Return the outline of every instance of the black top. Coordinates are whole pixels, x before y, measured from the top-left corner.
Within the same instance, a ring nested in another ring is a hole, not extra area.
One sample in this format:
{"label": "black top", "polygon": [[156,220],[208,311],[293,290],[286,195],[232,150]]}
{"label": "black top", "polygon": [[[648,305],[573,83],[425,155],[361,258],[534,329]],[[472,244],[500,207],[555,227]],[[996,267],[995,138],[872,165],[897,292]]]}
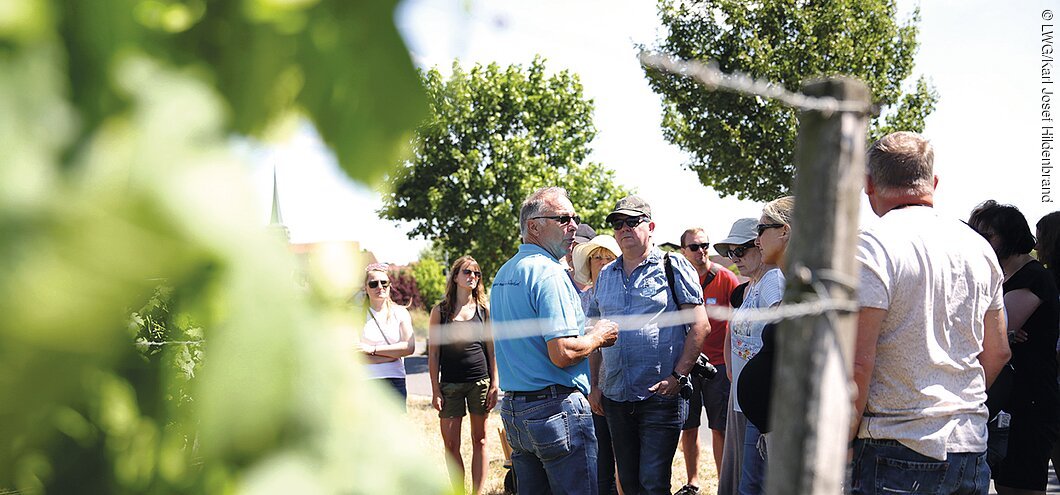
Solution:
{"label": "black top", "polygon": [[767,433],[771,431],[769,419],[771,405],[776,349],[775,336],[777,325],[769,322],[763,329],[762,336],[763,344],[759,352],[748,361],[741,372],[737,385],[739,401],[739,405],[745,417],[762,433]]}
{"label": "black top", "polygon": [[474,382],[489,376],[483,332],[483,319],[477,307],[473,320],[467,321],[450,322],[448,315],[443,315],[441,331],[444,339],[447,343],[439,346],[440,381],[447,383],[459,383]]}
{"label": "black top", "polygon": [[1014,383],[1011,407],[1012,414],[1032,414],[1041,420],[1056,422],[1060,416],[1060,392],[1057,385],[1057,371],[1056,348],[1060,318],[1060,295],[1052,274],[1039,261],[1030,261],[1019,270],[1002,286],[1005,293],[1020,289],[1028,289],[1040,299],[1041,303],[1023,325],[1023,329],[1028,335],[1028,340],[1022,343],[1011,343],[1012,357],[1011,362],[1015,369]]}

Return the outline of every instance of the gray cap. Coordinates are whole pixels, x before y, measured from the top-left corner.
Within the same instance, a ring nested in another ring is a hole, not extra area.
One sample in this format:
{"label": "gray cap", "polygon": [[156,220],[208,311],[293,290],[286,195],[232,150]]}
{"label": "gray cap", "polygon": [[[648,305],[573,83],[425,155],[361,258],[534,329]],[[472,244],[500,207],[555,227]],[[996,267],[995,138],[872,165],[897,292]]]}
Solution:
{"label": "gray cap", "polygon": [[752,218],[742,218],[734,222],[727,237],[719,242],[714,243],[714,247],[715,251],[724,256],[726,252],[736,246],[744,244],[757,238],[757,229],[758,219]]}
{"label": "gray cap", "polygon": [[588,242],[593,239],[597,235],[594,229],[587,224],[583,223],[579,224],[574,236],[574,242],[578,244],[583,244]]}
{"label": "gray cap", "polygon": [[635,195],[630,195],[618,201],[614,209],[606,218],[606,222],[611,222],[614,217],[618,215],[623,215],[631,217],[644,216],[651,218],[651,209],[649,204],[643,199]]}

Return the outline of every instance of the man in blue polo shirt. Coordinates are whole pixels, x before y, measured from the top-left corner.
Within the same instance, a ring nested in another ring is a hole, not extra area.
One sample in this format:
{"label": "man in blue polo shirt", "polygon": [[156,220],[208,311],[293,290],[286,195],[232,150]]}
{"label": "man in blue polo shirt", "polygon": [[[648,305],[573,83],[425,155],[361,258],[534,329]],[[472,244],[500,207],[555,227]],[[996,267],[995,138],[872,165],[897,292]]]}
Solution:
{"label": "man in blue polo shirt", "polygon": [[613,345],[617,337],[617,324],[602,319],[588,332],[584,331],[585,319],[578,296],[561,261],[570,249],[577,226],[578,218],[565,190],[556,186],[537,190],[523,202],[520,212],[520,231],[523,241],[517,254],[503,265],[495,277],[491,291],[491,314],[500,384],[505,393],[499,407],[512,453],[519,494],[596,494],[597,447],[591,411],[586,398],[589,388],[587,356],[598,348]]}
{"label": "man in blue polo shirt", "polygon": [[[614,449],[620,484],[629,493],[669,495],[672,463],[688,410],[688,399],[679,395],[682,388],[691,389],[688,375],[699,355],[703,340],[710,331],[697,272],[683,256],[665,254],[650,241],[655,227],[648,203],[638,196],[629,196],[619,201],[606,220],[613,226],[622,255],[600,272],[588,317],[635,316],[636,328],[624,328],[615,345],[601,351],[603,376],[595,369],[593,378],[599,383],[590,397],[593,409],[606,415]],[[686,310],[688,324],[673,321],[674,312]],[[594,358],[594,368],[599,368]]]}

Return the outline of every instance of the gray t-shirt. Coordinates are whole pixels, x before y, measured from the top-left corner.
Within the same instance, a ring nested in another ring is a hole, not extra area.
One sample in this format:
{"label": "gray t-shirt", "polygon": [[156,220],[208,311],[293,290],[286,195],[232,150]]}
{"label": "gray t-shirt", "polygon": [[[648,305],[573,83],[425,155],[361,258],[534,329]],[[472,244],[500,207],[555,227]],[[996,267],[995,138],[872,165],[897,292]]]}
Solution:
{"label": "gray t-shirt", "polygon": [[977,358],[983,349],[985,312],[1003,307],[1002,272],[991,247],[982,237],[958,220],[940,218],[931,207],[913,206],[889,211],[877,224],[860,232],[857,258],[860,263],[860,306],[888,310],[879,335],[875,365],[869,386],[867,406],[858,434],[858,438],[892,439],[924,455],[945,460],[947,452],[982,452],[986,450],[987,420],[985,373]]}

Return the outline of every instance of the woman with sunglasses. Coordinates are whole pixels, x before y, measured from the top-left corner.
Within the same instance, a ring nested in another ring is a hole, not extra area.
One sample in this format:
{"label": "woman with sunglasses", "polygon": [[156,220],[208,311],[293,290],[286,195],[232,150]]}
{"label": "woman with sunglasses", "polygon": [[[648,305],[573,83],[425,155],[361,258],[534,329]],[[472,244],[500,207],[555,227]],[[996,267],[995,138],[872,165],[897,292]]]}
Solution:
{"label": "woman with sunglasses", "polygon": [[[731,228],[728,236],[714,246],[718,253],[729,258],[736,266],[741,276],[748,277],[749,281],[744,288],[744,295],[730,325],[730,331],[725,337],[724,347],[729,353],[726,371],[732,385],[727,418],[721,471],[719,475],[719,495],[736,495],[739,491],[744,455],[746,430],[748,422],[737,402],[736,388],[743,366],[752,354],[753,346],[748,346],[747,342],[751,335],[761,331],[757,324],[744,322],[736,329],[740,313],[754,308],[774,305],[774,300],[779,301],[773,281],[767,283],[770,290],[762,291],[761,286],[767,273],[773,278],[780,272],[774,273],[776,266],[763,262],[761,250],[756,244],[758,219],[743,218],[736,221]],[[734,333],[738,331],[736,338],[739,345],[739,356],[734,347]],[[757,452],[754,442],[751,449]]]}
{"label": "woman with sunglasses", "polygon": [[452,484],[457,492],[463,492],[465,470],[460,451],[462,422],[463,416],[469,412],[472,444],[472,488],[475,495],[481,492],[488,460],[486,454],[486,424],[489,411],[497,404],[498,394],[497,369],[492,337],[487,322],[489,318],[489,307],[484,290],[481,286],[482,273],[478,262],[470,256],[461,256],[453,264],[448,274],[444,299],[431,310],[428,345],[428,365],[432,388],[432,404],[439,413],[439,422]]}
{"label": "woman with sunglasses", "polygon": [[367,371],[370,378],[384,380],[401,396],[401,404],[404,409],[407,396],[405,367],[402,358],[412,354],[415,349],[415,340],[410,315],[406,308],[393,302],[390,297],[390,279],[388,273],[388,264],[373,263],[366,267],[365,291],[369,301],[368,312],[360,341],[360,349],[368,362]]}
{"label": "woman with sunglasses", "polygon": [[[783,297],[785,278],[779,266],[783,266],[791,230],[790,224],[794,208],[794,197],[788,196],[769,202],[763,207],[762,214],[756,229],[755,245],[760,249],[763,265],[770,267],[758,282],[749,285],[741,309],[764,309],[779,305]],[[765,449],[760,445],[765,440],[757,424],[749,420],[746,424],[739,490],[740,495],[763,494],[766,465]],[[745,368],[750,360],[761,351],[764,341],[765,322],[740,321],[738,313],[731,326],[734,368]],[[741,386],[738,378],[734,377],[733,384],[734,407],[738,407],[742,410],[744,406],[740,401],[740,391],[753,390],[755,395],[772,393],[769,389]],[[745,397],[746,403],[762,397]]]}
{"label": "woman with sunglasses", "polygon": [[1060,319],[1060,304],[1057,286],[1051,273],[1029,254],[1036,242],[1022,213],[1014,206],[999,204],[991,200],[980,205],[974,210],[968,223],[988,241],[996,254],[1004,274],[1003,289],[1014,371],[1011,396],[1005,409],[1011,416],[1006,455],[991,472],[998,493],[1002,495],[1020,493],[1045,493],[1048,479],[1048,464],[1053,445],[1060,434],[1060,391],[1057,386],[1057,368],[1056,349]]}

